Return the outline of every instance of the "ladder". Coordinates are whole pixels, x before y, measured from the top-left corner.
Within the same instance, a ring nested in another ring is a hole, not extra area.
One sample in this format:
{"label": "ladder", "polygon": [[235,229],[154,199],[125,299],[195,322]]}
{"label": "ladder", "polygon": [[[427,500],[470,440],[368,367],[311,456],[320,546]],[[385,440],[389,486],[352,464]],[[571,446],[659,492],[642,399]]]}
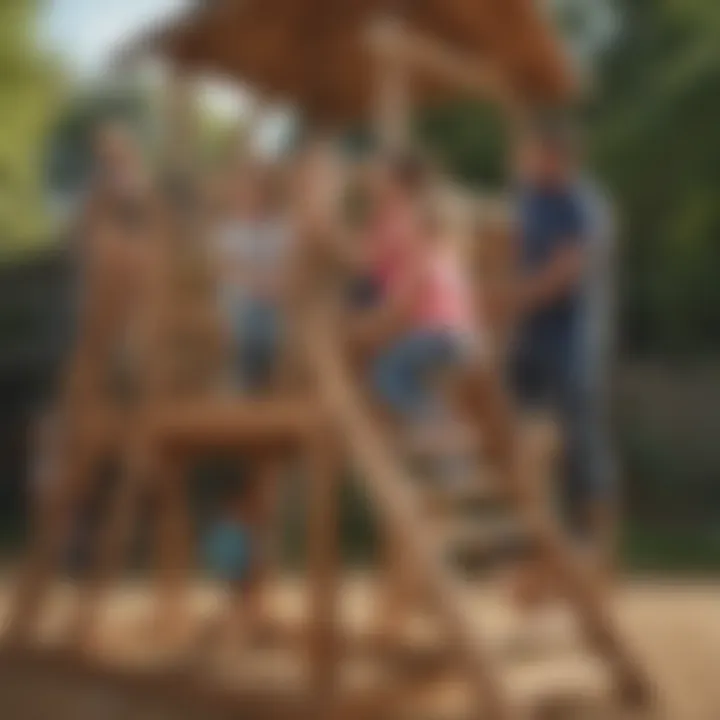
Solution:
{"label": "ladder", "polygon": [[[384,525],[392,529],[404,551],[404,562],[423,590],[419,599],[428,599],[439,619],[450,653],[436,669],[430,697],[444,699],[455,712],[439,712],[440,717],[486,717],[501,720],[524,717],[547,704],[589,694],[595,700],[619,701],[622,706],[640,707],[650,699],[651,686],[611,612],[608,601],[573,555],[538,492],[550,468],[542,434],[532,433],[518,444],[509,430],[512,419],[496,378],[488,376],[474,379],[486,460],[490,472],[482,472],[468,484],[436,485],[427,492],[408,474],[387,439],[379,435],[334,346],[331,327],[318,325],[311,340],[322,397],[343,434],[345,448],[362,473],[362,482]],[[514,668],[504,661],[490,623],[478,623],[472,610],[482,578],[474,577],[467,563],[458,563],[458,555],[486,558],[519,542],[529,543],[543,553],[556,572],[577,639],[570,654],[558,658],[557,646],[544,664],[541,646],[525,666]],[[455,668],[464,668],[464,694],[448,681],[448,658]],[[409,691],[420,704],[421,717],[436,717],[415,684]]]}

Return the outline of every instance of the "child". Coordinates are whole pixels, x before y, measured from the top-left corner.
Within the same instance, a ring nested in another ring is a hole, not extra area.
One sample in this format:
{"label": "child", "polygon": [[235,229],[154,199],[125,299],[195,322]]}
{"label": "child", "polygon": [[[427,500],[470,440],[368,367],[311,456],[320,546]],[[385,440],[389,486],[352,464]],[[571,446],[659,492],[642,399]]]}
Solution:
{"label": "child", "polygon": [[[279,207],[279,194],[275,176],[270,167],[244,163],[234,167],[224,181],[224,211],[216,227],[215,244],[221,300],[228,317],[234,348],[235,366],[242,390],[251,393],[265,392],[274,380],[282,335],[281,316],[285,297],[292,236]],[[276,495],[278,480],[276,463],[269,461],[249,469],[255,476],[247,481],[248,490],[230,495],[221,517],[210,531],[206,548],[211,568],[234,587],[243,587],[253,612],[257,611],[260,593],[265,580],[265,569],[258,557],[258,546],[268,542],[267,535],[278,503]]]}
{"label": "child", "polygon": [[406,246],[403,269],[398,268],[394,284],[387,287],[390,301],[404,306],[405,325],[401,333],[379,352],[373,363],[372,374],[373,386],[388,406],[403,419],[421,427],[437,420],[442,408],[436,399],[430,385],[440,374],[467,361],[478,348],[479,340],[476,328],[473,295],[463,267],[460,249],[461,235],[453,224],[453,211],[442,200],[429,201],[424,224],[411,245]]}
{"label": "child", "polygon": [[262,488],[254,478],[248,482],[236,483],[222,503],[220,512],[205,540],[203,553],[206,566],[214,578],[224,584],[227,590],[226,604],[216,621],[210,624],[202,640],[208,650],[222,640],[223,650],[237,649],[245,636],[246,629],[256,625],[260,596],[259,572],[261,568],[259,532],[262,521]]}
{"label": "child", "polygon": [[256,392],[267,389],[273,379],[281,335],[279,305],[284,289],[291,236],[287,225],[279,212],[271,183],[272,179],[269,169],[256,165],[243,165],[233,169],[228,178],[226,210],[216,230],[215,245],[222,300],[230,321],[238,375],[245,391]]}
{"label": "child", "polygon": [[369,187],[370,201],[373,207],[361,250],[363,255],[364,271],[358,279],[356,298],[360,307],[370,308],[379,306],[387,299],[398,275],[402,273],[415,240],[420,232],[419,204],[428,182],[428,171],[418,158],[411,155],[398,155],[374,165],[369,173]]}

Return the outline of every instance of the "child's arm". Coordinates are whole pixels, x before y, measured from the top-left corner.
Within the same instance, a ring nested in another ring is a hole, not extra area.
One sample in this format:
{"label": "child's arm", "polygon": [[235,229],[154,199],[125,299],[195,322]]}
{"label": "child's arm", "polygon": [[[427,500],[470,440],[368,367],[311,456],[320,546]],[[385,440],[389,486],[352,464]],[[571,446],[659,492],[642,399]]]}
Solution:
{"label": "child's arm", "polygon": [[419,293],[421,292],[426,270],[425,257],[419,255],[410,266],[406,268],[402,282],[397,287],[378,308],[366,312],[351,328],[351,343],[357,351],[371,353],[386,344],[396,336],[407,328],[417,304]]}

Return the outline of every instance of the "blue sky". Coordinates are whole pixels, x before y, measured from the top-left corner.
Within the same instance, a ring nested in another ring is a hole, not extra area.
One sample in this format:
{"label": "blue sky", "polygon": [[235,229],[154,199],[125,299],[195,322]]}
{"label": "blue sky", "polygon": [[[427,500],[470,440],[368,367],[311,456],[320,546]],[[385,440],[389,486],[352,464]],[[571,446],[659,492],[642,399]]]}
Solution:
{"label": "blue sky", "polygon": [[65,57],[73,69],[84,75],[90,75],[100,70],[112,51],[134,34],[157,21],[179,12],[186,5],[186,0],[48,0],[42,21],[43,37]]}

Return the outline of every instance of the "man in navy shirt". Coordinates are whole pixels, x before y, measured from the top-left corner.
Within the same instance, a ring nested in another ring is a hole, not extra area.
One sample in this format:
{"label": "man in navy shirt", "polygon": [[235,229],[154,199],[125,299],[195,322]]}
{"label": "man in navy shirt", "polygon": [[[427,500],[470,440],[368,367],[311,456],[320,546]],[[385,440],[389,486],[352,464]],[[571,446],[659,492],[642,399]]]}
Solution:
{"label": "man in navy shirt", "polygon": [[576,142],[571,128],[564,124],[546,121],[532,126],[523,139],[518,157],[518,237],[521,280],[516,293],[516,309],[519,317],[518,332],[512,358],[512,379],[519,403],[526,409],[550,409],[559,422],[564,449],[559,495],[570,530],[605,561],[614,527],[613,477],[601,406],[606,392],[600,377],[602,363],[595,357],[601,350],[597,341],[603,329],[594,327],[599,294],[588,291],[599,275],[593,267],[602,233],[598,229],[597,205],[592,205],[587,188],[576,175]]}

